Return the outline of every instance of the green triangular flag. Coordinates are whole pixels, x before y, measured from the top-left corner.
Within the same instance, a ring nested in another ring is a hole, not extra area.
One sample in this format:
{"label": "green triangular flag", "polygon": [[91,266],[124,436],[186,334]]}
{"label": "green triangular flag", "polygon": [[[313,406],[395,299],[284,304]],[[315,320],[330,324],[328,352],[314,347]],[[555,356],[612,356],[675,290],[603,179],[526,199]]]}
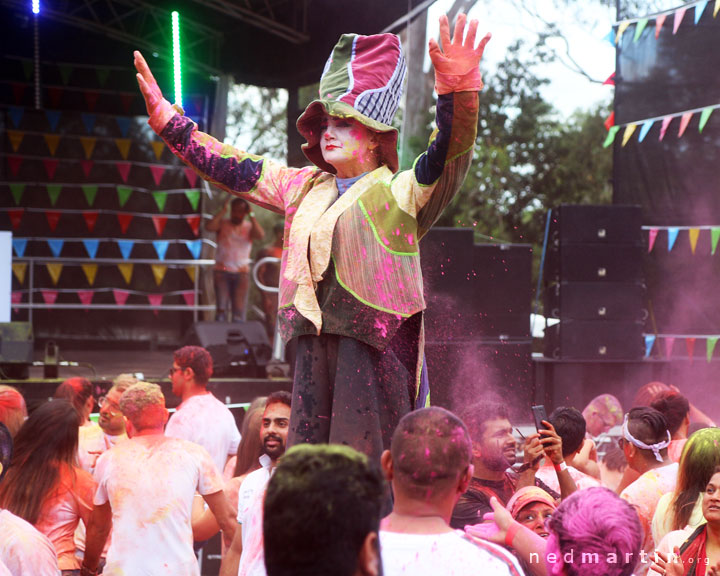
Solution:
{"label": "green triangular flag", "polygon": [[96,72],[98,80],[101,86],[104,87],[106,83],[110,73],[110,69],[100,68],[96,68]]}
{"label": "green triangular flag", "polygon": [[62,185],[52,184],[47,184],[46,187],[50,200],[52,206],[55,206],[56,202],[62,189]]}
{"label": "green triangular flag", "polygon": [[711,244],[712,248],[711,253],[713,256],[716,252],[718,241],[720,238],[720,228],[712,228],[711,231]]}
{"label": "green triangular flag", "polygon": [[200,191],[196,190],[185,190],[185,194],[192,207],[193,211],[197,211],[199,203],[200,195]]}
{"label": "green triangular flag", "polygon": [[34,70],[34,65],[33,61],[27,60],[23,62],[23,67],[24,75],[26,80],[30,80],[32,78]]}
{"label": "green triangular flag", "polygon": [[117,186],[118,199],[120,207],[123,207],[129,198],[132,192],[132,188],[124,186]]}
{"label": "green triangular flag", "polygon": [[707,339],[707,361],[710,362],[712,358],[714,350],[718,340],[718,337],[711,337]]}
{"label": "green triangular flag", "polygon": [[153,198],[154,198],[160,212],[163,212],[166,202],[167,198],[167,194],[164,192],[152,192]]}
{"label": "green triangular flag", "polygon": [[702,111],[699,123],[698,129],[701,134],[710,116],[713,111],[713,108],[707,108]]}
{"label": "green triangular flag", "polygon": [[98,189],[98,185],[82,185],[82,189],[87,201],[88,205],[91,206],[94,204],[95,199]]}
{"label": "green triangular flag", "polygon": [[69,65],[58,65],[59,69],[64,86],[67,85],[71,74],[73,70],[73,67]]}
{"label": "green triangular flag", "polygon": [[22,183],[10,183],[9,186],[16,205],[19,205],[23,195],[26,184]]}
{"label": "green triangular flag", "polygon": [[643,31],[646,27],[648,23],[648,19],[644,17],[644,19],[639,20],[636,25],[636,28],[634,37],[633,42],[637,42],[641,35]]}
{"label": "green triangular flag", "polygon": [[612,144],[614,140],[616,135],[620,128],[620,126],[612,126],[608,132],[607,136],[603,144],[603,148],[607,148],[608,147]]}

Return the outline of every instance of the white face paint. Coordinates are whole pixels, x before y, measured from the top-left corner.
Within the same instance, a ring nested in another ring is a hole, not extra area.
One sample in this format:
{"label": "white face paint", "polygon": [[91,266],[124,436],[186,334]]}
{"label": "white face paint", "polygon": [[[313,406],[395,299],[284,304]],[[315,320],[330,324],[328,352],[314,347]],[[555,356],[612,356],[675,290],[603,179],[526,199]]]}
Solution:
{"label": "white face paint", "polygon": [[350,178],[377,168],[379,164],[375,151],[378,145],[376,134],[360,123],[350,118],[341,118],[330,116],[326,116],[321,125],[320,138],[320,145],[323,159],[336,169],[338,178]]}

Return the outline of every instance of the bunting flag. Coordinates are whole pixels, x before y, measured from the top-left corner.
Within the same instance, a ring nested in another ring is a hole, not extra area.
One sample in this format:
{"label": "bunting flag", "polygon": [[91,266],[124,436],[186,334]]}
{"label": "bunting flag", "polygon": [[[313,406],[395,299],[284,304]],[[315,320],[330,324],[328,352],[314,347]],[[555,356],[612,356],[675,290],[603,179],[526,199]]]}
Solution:
{"label": "bunting flag", "polygon": [[83,217],[85,221],[88,231],[92,233],[94,229],[99,213],[97,212],[83,212]]}
{"label": "bunting flag", "polygon": [[98,264],[83,264],[82,269],[90,286],[93,286],[95,281],[98,269]]}
{"label": "bunting flag", "polygon": [[199,259],[201,254],[202,246],[202,240],[196,240],[192,241],[188,240],[183,240],[184,243],[190,252],[194,259]]}
{"label": "bunting flag", "polygon": [[158,237],[162,236],[165,227],[168,219],[166,216],[152,216],[152,221],[156,231]]}
{"label": "bunting flag", "polygon": [[642,33],[645,29],[648,23],[648,18],[643,18],[636,23],[636,27],[633,42],[636,43],[639,39]]}
{"label": "bunting flag", "polygon": [[672,250],[676,240],[678,236],[679,230],[678,228],[668,228],[667,233],[668,231],[668,251]]}
{"label": "bunting flag", "polygon": [[110,69],[100,68],[99,67],[95,69],[97,78],[100,85],[103,87],[105,86],[110,73]]}
{"label": "bunting flag", "polygon": [[[23,257],[26,250],[27,244],[27,239],[23,238],[12,238],[12,245],[15,252],[19,258]],[[15,226],[12,227],[15,228]]]}
{"label": "bunting flag", "polygon": [[164,149],[166,144],[162,141],[152,141],[151,144],[153,150],[155,155],[156,160],[160,160]]}
{"label": "bunting flag", "polygon": [[627,143],[638,126],[635,124],[630,124],[625,127],[625,129],[624,134],[622,140],[622,146],[624,147]]}
{"label": "bunting flag", "polygon": [[56,110],[46,110],[45,115],[50,127],[51,131],[54,133],[58,125],[61,116],[61,112]]}
{"label": "bunting flag", "polygon": [[196,274],[196,267],[191,265],[185,267],[185,270],[188,276],[193,283],[195,282]]}
{"label": "bunting flag", "polygon": [[[22,303],[23,295],[23,293],[19,291],[13,291],[11,294],[11,298],[12,304],[18,304]],[[18,308],[13,308],[16,313],[18,312]]]}
{"label": "bunting flag", "polygon": [[135,93],[121,93],[120,96],[122,108],[125,114],[129,114],[130,109],[132,104],[135,97]]}
{"label": "bunting flag", "polygon": [[671,358],[672,354],[673,344],[674,346],[675,338],[673,337],[666,337],[665,340],[665,354],[667,358]]}
{"label": "bunting flag", "polygon": [[124,234],[126,233],[131,222],[133,218],[133,214],[129,213],[117,213],[116,215],[121,229],[121,233]]}
{"label": "bunting flag", "polygon": [[602,85],[609,85],[614,86],[615,84],[615,78],[616,72],[613,72],[603,83]]}
{"label": "bunting flag", "polygon": [[153,310],[154,315],[159,315],[159,308],[161,307],[163,298],[163,294],[148,294],[147,297],[150,304],[154,309]]}
{"label": "bunting flag", "polygon": [[94,150],[97,141],[97,137],[90,137],[87,136],[79,138],[85,154],[86,159],[90,159]]}
{"label": "bunting flag", "polygon": [[127,183],[128,178],[131,166],[131,163],[127,162],[115,162],[116,166],[121,178],[124,183]]}
{"label": "bunting flag", "polygon": [[[699,123],[698,129],[701,134],[709,118],[713,111],[713,108],[707,108],[702,111]],[[720,2],[720,0],[717,1]]]}
{"label": "bunting flag", "polygon": [[90,111],[94,111],[99,97],[99,93],[95,91],[88,90],[84,91],[84,96],[87,107]]}
{"label": "bunting flag", "polygon": [[19,208],[17,209],[8,210],[8,215],[10,219],[13,230],[17,229],[20,226],[24,212],[24,208]]}
{"label": "bunting flag", "polygon": [[115,119],[121,134],[123,137],[127,137],[131,123],[131,119],[126,117],[115,117]]}
{"label": "bunting flag", "polygon": [[191,216],[186,216],[186,220],[191,229],[196,238],[199,234],[199,229],[201,221],[201,215],[193,215]]}
{"label": "bunting flag", "polygon": [[51,156],[55,156],[59,143],[61,135],[57,134],[44,134],[43,136]]}
{"label": "bunting flag", "polygon": [[642,142],[645,138],[652,126],[653,126],[654,122],[653,120],[649,120],[644,122],[641,128],[638,139],[639,142]]}
{"label": "bunting flag", "polygon": [[42,289],[41,292],[44,301],[46,305],[52,305],[56,302],[58,295],[58,291],[54,290]]}
{"label": "bunting flag", "polygon": [[150,168],[153,179],[156,185],[159,185],[163,175],[167,167],[163,166],[151,165]]}
{"label": "bunting flag", "polygon": [[125,204],[129,198],[133,191],[133,189],[129,187],[125,186],[118,186],[116,187],[118,198],[118,202],[120,207],[124,207]]}
{"label": "bunting flag", "polygon": [[54,257],[57,258],[59,257],[62,250],[64,244],[64,240],[58,239],[47,239],[47,243]]}
{"label": "bunting flag", "polygon": [[646,358],[650,356],[656,337],[655,335],[645,335],[645,349],[646,347],[645,356]]}
{"label": "bunting flag", "polygon": [[694,356],[694,351],[696,339],[695,337],[690,337],[686,338],[686,348],[688,356],[692,362]]}
{"label": "bunting flag", "polygon": [[63,268],[63,264],[59,263],[46,263],[46,268],[51,278],[53,285],[57,285]]}
{"label": "bunting flag", "polygon": [[121,264],[117,264],[117,266],[127,285],[129,285],[131,281],[134,269],[134,264],[130,263],[123,263]]}
{"label": "bunting flag", "polygon": [[163,281],[167,271],[167,265],[152,264],[151,267],[155,281],[157,286],[160,286]]}
{"label": "bunting flag", "polygon": [[659,36],[662,27],[665,21],[667,16],[665,14],[661,14],[663,15],[659,15],[656,19],[655,30],[655,38],[657,39]]}
{"label": "bunting flag", "polygon": [[602,39],[614,46],[616,45],[615,38],[616,40],[614,29],[609,30],[611,31]]}
{"label": "bunting flag", "polygon": [[24,284],[26,275],[27,267],[28,266],[27,262],[13,262],[12,265],[12,270],[14,275],[17,279],[20,284]]}
{"label": "bunting flag", "polygon": [[125,291],[126,290],[113,289],[113,294],[116,304],[120,306],[124,306],[129,296],[129,292]]}
{"label": "bunting flag", "polygon": [[129,257],[131,252],[134,245],[134,241],[128,240],[117,240],[117,244],[120,250],[123,259],[127,260]]}
{"label": "bunting flag", "polygon": [[59,163],[58,159],[43,158],[43,164],[45,168],[48,178],[52,180],[54,176]]}
{"label": "bunting flag", "polygon": [[114,141],[123,159],[127,160],[129,153],[131,143],[131,139],[123,138],[122,139],[116,138]]}
{"label": "bunting flag", "polygon": [[9,156],[8,155],[7,160],[11,172],[14,177],[16,177],[23,162],[23,157]]}
{"label": "bunting flag", "polygon": [[7,130],[8,137],[12,146],[13,152],[17,152],[23,140],[24,136],[24,132]]}
{"label": "bunting flag", "polygon": [[197,174],[193,169],[189,168],[184,168],[184,172],[187,180],[192,188],[195,188],[196,186],[197,179],[198,175]]}
{"label": "bunting flag", "polygon": [[81,187],[83,191],[84,195],[89,206],[93,206],[97,193],[98,189],[98,185],[82,185]]}
{"label": "bunting flag", "polygon": [[167,199],[167,194],[164,192],[152,192],[152,195],[160,212],[163,212],[164,210]]}
{"label": "bunting flag", "polygon": [[720,0],[715,0],[715,5],[713,11],[713,17],[715,18],[720,10]]}
{"label": "bunting flag", "polygon": [[55,205],[62,190],[62,185],[53,185],[49,184],[45,186],[52,206],[56,206]]}
{"label": "bunting flag", "polygon": [[158,241],[153,241],[153,245],[156,251],[159,260],[164,260],[167,250],[169,246],[169,242],[164,240],[156,240]]}
{"label": "bunting flag", "polygon": [[627,29],[629,27],[630,23],[629,21],[622,21],[618,26],[617,32],[615,38],[615,43],[616,45],[620,45],[621,40],[624,33]]}
{"label": "bunting flag", "polygon": [[194,306],[195,302],[195,293],[192,291],[188,291],[182,293],[183,298],[187,306]]}
{"label": "bunting flag", "polygon": [[612,126],[609,131],[605,140],[603,144],[603,148],[607,148],[608,147],[612,144],[614,140],[616,135],[620,128],[619,126]]}
{"label": "bunting flag", "polygon": [[54,108],[60,108],[60,103],[62,100],[64,90],[58,86],[49,86],[47,90],[48,95],[50,99],[50,105]]}
{"label": "bunting flag", "polygon": [[22,104],[25,91],[26,87],[24,84],[16,83],[11,83],[15,102],[17,104]]}
{"label": "bunting flag", "polygon": [[94,295],[94,291],[90,290],[78,290],[77,293],[79,299],[81,303],[87,307],[91,305]]}
{"label": "bunting flag", "polygon": [[72,75],[73,68],[72,66],[65,64],[60,64],[58,66],[63,84],[67,86],[71,73]]}
{"label": "bunting flag", "polygon": [[604,122],[604,125],[607,131],[611,131],[610,130],[615,124],[615,114],[614,110],[613,110],[608,117]]}
{"label": "bunting flag", "polygon": [[10,183],[9,185],[15,204],[15,205],[19,205],[25,190],[26,184],[22,183]]}
{"label": "bunting flag", "polygon": [[719,238],[720,240],[720,228],[711,228],[711,254],[715,256]]}
{"label": "bunting flag", "polygon": [[87,133],[89,134],[92,133],[96,120],[96,114],[81,113],[81,118]]}
{"label": "bunting flag", "polygon": [[659,141],[662,141],[664,139],[667,129],[673,118],[670,116],[663,118],[661,126],[661,128],[659,136]]}
{"label": "bunting flag", "polygon": [[60,216],[61,218],[61,213],[56,211],[45,211],[46,219],[51,230],[53,233],[56,229],[59,222]]}
{"label": "bunting flag", "polygon": [[21,122],[24,115],[24,108],[20,107],[11,106],[9,109],[9,115],[15,128],[18,128]]}
{"label": "bunting flag", "polygon": [[689,238],[691,249],[692,254],[694,255],[696,251],[696,248],[699,236],[700,230],[696,228],[691,228],[689,231]]}
{"label": "bunting flag", "polygon": [[83,242],[85,248],[88,255],[91,259],[95,259],[99,246],[99,239],[84,239]]}
{"label": "bunting flag", "polygon": [[189,202],[191,206],[193,211],[197,211],[198,209],[200,197],[200,190],[186,190],[185,195]]}
{"label": "bunting flag", "polygon": [[708,3],[708,0],[700,0],[700,2],[699,3],[695,5],[695,17],[694,21],[695,25],[697,25]]}
{"label": "bunting flag", "polygon": [[693,112],[688,112],[682,115],[679,129],[678,134],[678,138],[682,137],[693,115]]}
{"label": "bunting flag", "polygon": [[717,337],[709,337],[706,342],[706,352],[707,362],[711,362],[714,350],[717,343],[718,339]]}
{"label": "bunting flag", "polygon": [[687,8],[681,8],[674,12],[673,36],[676,34],[685,15]]}

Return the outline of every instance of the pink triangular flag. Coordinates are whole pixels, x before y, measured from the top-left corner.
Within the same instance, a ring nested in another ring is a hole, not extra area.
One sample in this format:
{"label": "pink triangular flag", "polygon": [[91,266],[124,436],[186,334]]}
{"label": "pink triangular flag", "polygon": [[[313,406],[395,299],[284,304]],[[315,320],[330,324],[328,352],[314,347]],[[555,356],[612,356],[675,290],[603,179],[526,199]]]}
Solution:
{"label": "pink triangular flag", "polygon": [[159,185],[166,168],[165,166],[151,165],[150,168],[155,184]]}
{"label": "pink triangular flag", "polygon": [[662,121],[661,128],[659,136],[659,140],[662,141],[664,139],[667,129],[673,118],[672,116],[666,116],[668,117],[664,117]]}
{"label": "pink triangular flag", "polygon": [[89,306],[91,303],[94,295],[94,291],[90,290],[78,290],[77,294],[81,303],[86,306]]}
{"label": "pink triangular flag", "polygon": [[113,295],[116,303],[120,306],[124,306],[128,298],[130,293],[128,291],[117,289],[113,289]]}
{"label": "pink triangular flag", "polygon": [[674,344],[675,338],[673,337],[666,337],[665,340],[665,347],[666,357],[670,358],[672,353],[672,349]]}
{"label": "pink triangular flag", "polygon": [[681,8],[676,11],[674,17],[673,32],[674,36],[677,32],[683,19],[687,9],[685,8]]}
{"label": "pink triangular flag", "polygon": [[197,174],[193,169],[189,168],[184,168],[184,171],[187,179],[191,187],[195,187],[198,175]]}
{"label": "pink triangular flag", "polygon": [[43,299],[45,304],[52,305],[56,302],[58,295],[58,290],[54,290],[42,289],[41,291]]}
{"label": "pink triangular flag", "polygon": [[80,161],[81,167],[82,169],[86,179],[88,179],[93,166],[93,161],[91,160],[82,160]]}
{"label": "pink triangular flag", "polygon": [[664,13],[663,15],[659,15],[656,19],[655,32],[655,38],[657,39],[659,36],[662,27],[666,19],[666,15]]}
{"label": "pink triangular flag", "polygon": [[186,291],[182,293],[182,295],[187,306],[193,306],[195,303],[195,293],[192,291]]}
{"label": "pink triangular flag", "polygon": [[678,137],[682,137],[682,136],[688,125],[693,115],[693,113],[692,112],[688,112],[682,115],[682,116],[678,133]]}
{"label": "pink triangular flag", "polygon": [[658,233],[658,229],[650,229],[649,231],[648,242],[648,253],[651,252],[654,246]]}
{"label": "pink triangular flag", "polygon": [[153,313],[157,316],[159,312],[158,308],[162,305],[163,294],[149,294],[147,295],[150,305],[154,308]]}
{"label": "pink triangular flag", "polygon": [[131,163],[127,162],[115,162],[116,166],[119,173],[124,183],[127,183],[129,172],[131,167]]}

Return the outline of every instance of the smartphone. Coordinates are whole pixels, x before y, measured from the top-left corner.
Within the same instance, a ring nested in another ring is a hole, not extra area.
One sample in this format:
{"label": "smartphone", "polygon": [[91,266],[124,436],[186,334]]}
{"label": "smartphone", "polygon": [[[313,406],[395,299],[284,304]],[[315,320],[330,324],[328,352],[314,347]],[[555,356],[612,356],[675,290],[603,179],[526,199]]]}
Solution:
{"label": "smartphone", "polygon": [[547,416],[546,411],[544,405],[532,405],[531,408],[537,432],[547,427],[541,421],[547,421]]}

